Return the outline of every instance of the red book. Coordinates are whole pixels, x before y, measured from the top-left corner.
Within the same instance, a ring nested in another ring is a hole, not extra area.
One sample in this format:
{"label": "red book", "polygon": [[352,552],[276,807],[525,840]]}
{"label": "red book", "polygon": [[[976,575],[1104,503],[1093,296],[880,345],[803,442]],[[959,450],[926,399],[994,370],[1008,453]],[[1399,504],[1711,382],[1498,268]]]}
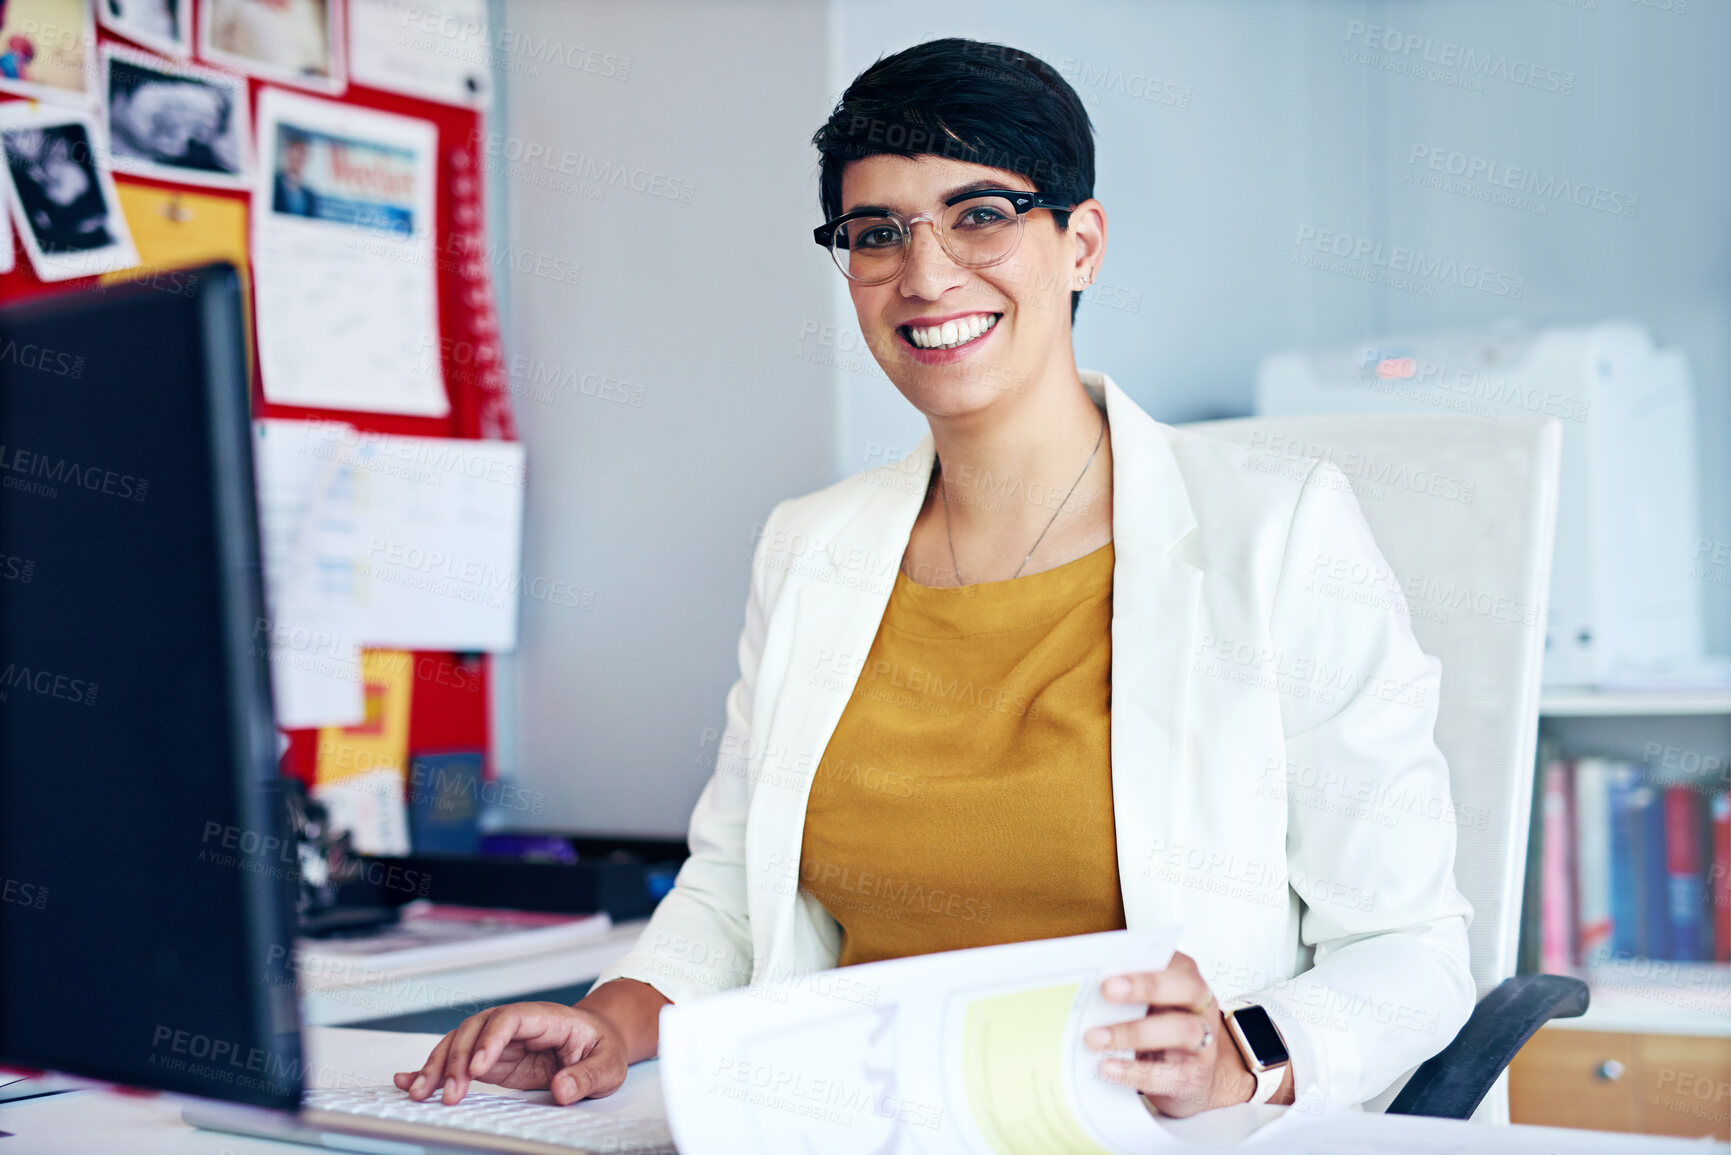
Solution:
{"label": "red book", "polygon": [[1546,973],[1567,974],[1574,955],[1573,942],[1574,917],[1570,879],[1573,869],[1571,849],[1572,827],[1568,798],[1569,766],[1562,761],[1552,761],[1545,767],[1543,779],[1542,810],[1540,970]]}
{"label": "red book", "polygon": [[1710,871],[1714,901],[1715,946],[1713,958],[1722,962],[1731,962],[1731,793],[1721,792],[1712,801],[1712,821],[1714,844],[1714,857]]}

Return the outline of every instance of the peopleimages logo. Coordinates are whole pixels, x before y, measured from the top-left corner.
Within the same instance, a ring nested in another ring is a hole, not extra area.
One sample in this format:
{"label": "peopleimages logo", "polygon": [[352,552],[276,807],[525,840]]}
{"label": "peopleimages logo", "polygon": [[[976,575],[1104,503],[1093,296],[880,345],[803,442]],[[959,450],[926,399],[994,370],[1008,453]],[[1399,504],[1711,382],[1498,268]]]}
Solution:
{"label": "peopleimages logo", "polygon": [[1383,53],[1383,60],[1360,58],[1360,63],[1380,63],[1383,67],[1453,84],[1466,80],[1482,82],[1474,87],[1481,89],[1483,80],[1497,80],[1563,95],[1573,94],[1576,74],[1493,51],[1480,52],[1452,41],[1437,41],[1432,37],[1350,20],[1345,31],[1347,44]]}
{"label": "peopleimages logo", "polygon": [[1094,90],[1125,95],[1131,98],[1187,110],[1194,92],[1189,86],[1162,78],[1152,71],[1142,72],[1109,66],[1102,66],[1068,57],[1059,57],[1054,64],[1056,71],[1074,87],[1080,90]]}
{"label": "peopleimages logo", "polygon": [[1512,378],[1471,367],[1458,367],[1415,357],[1405,348],[1383,349],[1370,345],[1361,350],[1359,361],[1359,385],[1380,392],[1484,416],[1495,416],[1513,408],[1579,422],[1587,421],[1590,401],[1530,385]]}
{"label": "peopleimages logo", "polygon": [[0,363],[10,363],[25,368],[78,379],[83,372],[85,357],[31,343],[22,343],[12,340],[0,341]]}
{"label": "peopleimages logo", "polygon": [[4,487],[51,497],[59,496],[57,486],[68,485],[129,500],[144,501],[148,490],[148,480],[93,465],[87,466],[22,448],[0,444],[0,474],[5,474]]}
{"label": "peopleimages logo", "polygon": [[[1436,283],[1451,283],[1461,287],[1515,300],[1523,300],[1525,279],[1472,262],[1463,263],[1448,257],[1433,256],[1401,245],[1385,246],[1383,242],[1304,224],[1297,234],[1292,262],[1323,271],[1334,272],[1431,295]],[[1308,248],[1320,257],[1304,251]]]}
{"label": "peopleimages logo", "polygon": [[462,440],[425,438],[411,439],[357,429],[345,422],[324,420],[306,423],[301,451],[317,458],[331,458],[343,447],[360,451],[344,461],[355,468],[409,477],[418,481],[442,484],[444,476],[456,476],[520,487],[526,485],[529,466],[500,458],[489,446]]}
{"label": "peopleimages logo", "polygon": [[566,149],[557,149],[547,144],[477,129],[472,132],[469,143],[490,162],[504,161],[521,167],[524,173],[540,170],[551,175],[573,179],[580,184],[600,189],[610,185],[683,204],[693,203],[695,182],[661,172]]}
{"label": "peopleimages logo", "polygon": [[1438,146],[1414,143],[1410,149],[1406,182],[1546,215],[1550,204],[1559,201],[1614,216],[1636,217],[1640,198],[1627,193],[1499,161]]}
{"label": "peopleimages logo", "polygon": [[96,703],[98,686],[96,682],[13,662],[0,669],[0,702],[6,701],[10,691],[21,691],[92,707]]}

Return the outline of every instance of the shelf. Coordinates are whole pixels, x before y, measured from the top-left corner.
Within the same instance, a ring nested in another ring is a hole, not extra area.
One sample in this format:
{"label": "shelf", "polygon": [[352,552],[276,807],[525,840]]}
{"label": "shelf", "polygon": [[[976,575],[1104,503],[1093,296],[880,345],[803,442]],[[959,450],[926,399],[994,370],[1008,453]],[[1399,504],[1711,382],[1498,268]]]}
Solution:
{"label": "shelf", "polygon": [[1546,1029],[1556,1029],[1627,1034],[1696,1036],[1731,1038],[1731,1016],[1714,1017],[1659,1011],[1645,1001],[1632,999],[1603,1003],[1595,991],[1594,1001],[1583,1016],[1567,1019],[1553,1019],[1546,1024]]}
{"label": "shelf", "polygon": [[1561,1029],[1657,1035],[1679,1035],[1731,1037],[1731,963],[1673,962],[1634,959],[1591,970],[1583,975],[1592,993],[1586,1013],[1578,1018],[1552,1020],[1547,1026]]}
{"label": "shelf", "polygon": [[1642,692],[1604,691],[1588,687],[1557,687],[1541,691],[1540,717],[1686,716],[1731,715],[1731,690],[1703,690]]}

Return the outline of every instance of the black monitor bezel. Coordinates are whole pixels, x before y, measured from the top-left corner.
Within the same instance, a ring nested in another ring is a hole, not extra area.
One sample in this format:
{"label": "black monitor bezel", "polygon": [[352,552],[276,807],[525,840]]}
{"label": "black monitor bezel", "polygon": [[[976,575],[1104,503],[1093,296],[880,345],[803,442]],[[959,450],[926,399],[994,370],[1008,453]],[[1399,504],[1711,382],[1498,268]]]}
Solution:
{"label": "black monitor bezel", "polygon": [[[214,481],[211,508],[220,559],[218,611],[227,659],[227,708],[232,722],[226,759],[237,814],[245,829],[286,833],[286,815],[280,800],[277,737],[267,653],[254,642],[258,623],[267,621],[260,548],[252,442],[249,349],[241,274],[230,264],[217,263],[184,271],[182,280],[203,348],[202,398],[205,420],[204,439]],[[49,1069],[110,1082],[223,1098],[265,1108],[298,1109],[306,1082],[292,950],[295,924],[294,883],[284,881],[281,861],[262,848],[249,852],[243,847],[236,853],[258,861],[236,872],[244,913],[245,958],[253,961],[247,1023],[236,1024],[238,1040],[263,1052],[266,1068],[279,1076],[226,1087],[208,1081],[192,1086],[145,1064],[126,1066],[103,1060],[20,1052],[5,1030],[5,999],[31,993],[0,991],[0,1063]],[[132,297],[160,301],[161,289],[142,284],[76,291],[0,308],[0,331],[88,312],[94,321]]]}

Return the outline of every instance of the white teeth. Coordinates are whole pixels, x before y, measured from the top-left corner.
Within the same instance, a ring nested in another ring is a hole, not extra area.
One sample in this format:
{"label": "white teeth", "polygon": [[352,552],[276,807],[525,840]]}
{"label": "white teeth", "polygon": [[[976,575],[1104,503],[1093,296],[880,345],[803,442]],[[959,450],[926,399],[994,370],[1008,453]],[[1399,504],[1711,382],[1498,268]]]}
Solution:
{"label": "white teeth", "polygon": [[907,331],[912,344],[922,348],[951,348],[975,339],[995,325],[997,317],[991,314],[974,314],[957,320],[946,321],[942,324],[920,328],[910,326]]}

